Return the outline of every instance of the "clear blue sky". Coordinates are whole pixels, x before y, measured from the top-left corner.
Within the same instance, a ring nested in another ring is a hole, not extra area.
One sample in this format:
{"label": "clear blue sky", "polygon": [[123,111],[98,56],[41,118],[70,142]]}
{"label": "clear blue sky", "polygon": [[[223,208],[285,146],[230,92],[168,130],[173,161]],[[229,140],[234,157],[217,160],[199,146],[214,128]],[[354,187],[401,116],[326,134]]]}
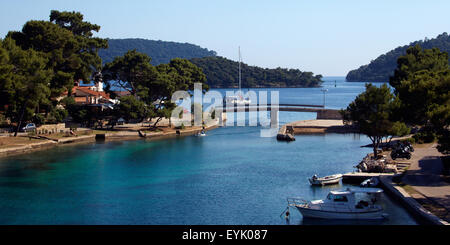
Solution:
{"label": "clear blue sky", "polygon": [[277,67],[295,68],[325,75],[345,75],[350,70],[368,63],[380,55],[396,47],[417,40],[434,37],[443,32],[450,32],[450,0],[413,1],[386,1],[382,0],[372,1],[272,1],[198,0],[171,0],[139,0],[129,1],[107,0],[79,0],[75,1],[39,0],[9,0],[1,2],[0,17],[0,37],[4,37],[9,30],[20,30],[27,20],[47,20],[51,9],[83,12],[86,20],[103,27],[96,36],[114,38],[141,38],[191,43],[217,51],[218,55],[237,60],[238,54],[238,46],[241,46],[243,61],[249,64],[272,68]]}

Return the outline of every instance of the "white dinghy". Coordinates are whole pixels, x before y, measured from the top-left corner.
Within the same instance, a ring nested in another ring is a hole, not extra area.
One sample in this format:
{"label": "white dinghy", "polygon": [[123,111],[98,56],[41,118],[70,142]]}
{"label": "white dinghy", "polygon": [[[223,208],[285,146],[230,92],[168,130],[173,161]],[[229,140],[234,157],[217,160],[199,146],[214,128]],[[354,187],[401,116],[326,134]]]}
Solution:
{"label": "white dinghy", "polygon": [[322,177],[318,177],[315,173],[315,175],[310,178],[309,179],[309,183],[310,181],[311,185],[322,185],[320,186],[327,185],[338,184],[342,177],[342,174],[338,174]]}
{"label": "white dinghy", "polygon": [[197,133],[197,134],[194,135],[198,137],[202,137],[206,136],[206,135],[205,131],[201,130],[203,131]]}

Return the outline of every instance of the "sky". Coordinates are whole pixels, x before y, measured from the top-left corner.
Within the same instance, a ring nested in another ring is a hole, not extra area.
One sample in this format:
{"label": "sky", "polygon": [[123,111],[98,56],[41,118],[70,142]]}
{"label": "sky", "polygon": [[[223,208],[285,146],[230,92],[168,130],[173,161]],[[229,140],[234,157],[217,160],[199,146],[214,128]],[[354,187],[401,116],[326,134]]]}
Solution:
{"label": "sky", "polygon": [[52,0],[1,0],[0,17],[0,38],[4,37],[10,30],[20,30],[27,20],[49,20],[50,10],[69,11],[78,11],[85,15],[85,20],[102,26],[100,32],[95,36],[107,38],[135,38],[192,43],[216,52],[221,56],[238,61],[238,49],[240,45],[243,62],[252,65],[268,68],[282,67],[298,69],[328,76],[345,76],[347,72],[360,66],[395,48],[426,37],[432,38],[444,32],[450,32],[450,1],[444,0],[417,1],[413,0],[378,1],[323,0],[309,1],[223,0],[131,0],[127,1],[111,0],[68,0],[64,1]]}

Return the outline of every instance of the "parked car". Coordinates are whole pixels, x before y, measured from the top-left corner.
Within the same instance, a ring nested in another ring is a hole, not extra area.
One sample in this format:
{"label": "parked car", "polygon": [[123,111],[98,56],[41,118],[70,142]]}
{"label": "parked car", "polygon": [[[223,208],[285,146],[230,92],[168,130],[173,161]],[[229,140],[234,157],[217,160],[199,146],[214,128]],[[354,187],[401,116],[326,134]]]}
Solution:
{"label": "parked car", "polygon": [[36,129],[36,125],[33,123],[28,123],[26,126],[21,129],[21,131],[25,132],[34,131]]}
{"label": "parked car", "polygon": [[122,125],[126,122],[125,119],[121,118],[120,117],[117,121],[117,125]]}

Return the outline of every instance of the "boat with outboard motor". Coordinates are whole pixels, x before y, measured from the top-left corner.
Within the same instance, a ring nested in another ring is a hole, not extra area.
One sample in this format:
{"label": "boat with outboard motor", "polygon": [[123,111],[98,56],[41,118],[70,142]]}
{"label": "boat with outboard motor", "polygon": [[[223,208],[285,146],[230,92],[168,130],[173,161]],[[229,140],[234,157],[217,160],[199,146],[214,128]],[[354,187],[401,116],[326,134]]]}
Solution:
{"label": "boat with outboard motor", "polygon": [[376,204],[381,197],[382,189],[376,188],[364,188],[352,189],[348,188],[345,190],[335,191],[330,191],[325,200],[306,201],[300,198],[287,198],[288,203],[288,207],[293,207],[297,208],[304,218],[340,219],[382,219],[387,217],[387,214],[383,213],[383,209],[380,205]]}
{"label": "boat with outboard motor", "polygon": [[338,184],[342,177],[342,174],[336,174],[328,176],[322,177],[318,177],[316,173],[315,175],[308,179],[311,185],[321,185],[319,186],[327,185]]}
{"label": "boat with outboard motor", "polygon": [[204,130],[201,131],[196,134],[195,135],[195,136],[200,137],[206,136],[206,134]]}

